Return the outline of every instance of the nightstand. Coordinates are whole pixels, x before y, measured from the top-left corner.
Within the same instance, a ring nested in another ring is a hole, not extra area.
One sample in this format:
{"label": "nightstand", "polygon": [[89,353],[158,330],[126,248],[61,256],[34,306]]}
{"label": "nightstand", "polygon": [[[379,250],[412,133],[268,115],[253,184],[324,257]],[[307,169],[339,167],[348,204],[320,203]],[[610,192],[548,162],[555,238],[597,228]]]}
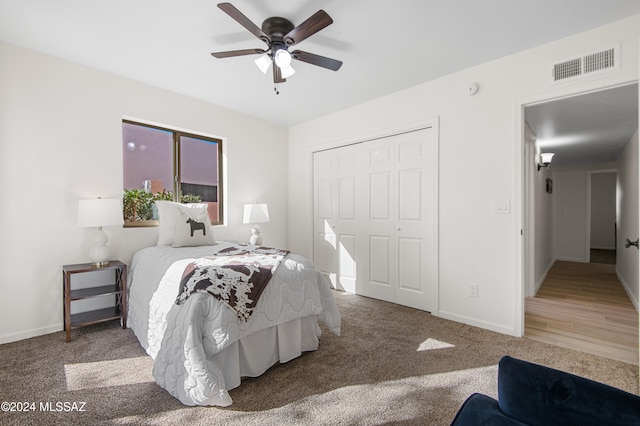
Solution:
{"label": "nightstand", "polygon": [[[63,265],[63,287],[64,301],[63,305],[64,321],[64,327],[66,334],[66,342],[71,342],[71,329],[111,320],[121,319],[122,329],[126,329],[126,312],[127,306],[126,299],[127,265],[119,261],[113,259],[109,264],[101,267],[94,267],[91,263],[67,265]],[[102,284],[87,288],[77,289],[71,289],[71,278],[75,274],[93,273],[110,269],[114,274],[113,283],[106,285]],[[115,307],[94,310],[75,314],[71,314],[71,304],[76,301],[102,297],[115,296]]]}

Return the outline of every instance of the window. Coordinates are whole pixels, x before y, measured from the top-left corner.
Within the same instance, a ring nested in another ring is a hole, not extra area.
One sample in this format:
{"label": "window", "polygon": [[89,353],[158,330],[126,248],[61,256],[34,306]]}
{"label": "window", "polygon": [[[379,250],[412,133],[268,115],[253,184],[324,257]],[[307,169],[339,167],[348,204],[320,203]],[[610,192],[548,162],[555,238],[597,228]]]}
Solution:
{"label": "window", "polygon": [[122,125],[123,143],[123,211],[125,219],[125,226],[157,226],[157,210],[153,203],[158,200],[171,200],[186,203],[198,202],[207,203],[209,214],[212,224],[223,224],[222,191],[222,140],[214,138],[131,121],[124,119]]}

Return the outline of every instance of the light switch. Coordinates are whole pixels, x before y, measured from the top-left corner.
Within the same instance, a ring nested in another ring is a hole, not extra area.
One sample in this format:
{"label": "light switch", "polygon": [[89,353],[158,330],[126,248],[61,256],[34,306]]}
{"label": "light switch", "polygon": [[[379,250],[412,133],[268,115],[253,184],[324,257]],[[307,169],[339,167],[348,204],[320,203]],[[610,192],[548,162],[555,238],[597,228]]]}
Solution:
{"label": "light switch", "polygon": [[505,200],[507,201],[496,201],[495,204],[495,213],[506,214],[510,213],[510,200]]}

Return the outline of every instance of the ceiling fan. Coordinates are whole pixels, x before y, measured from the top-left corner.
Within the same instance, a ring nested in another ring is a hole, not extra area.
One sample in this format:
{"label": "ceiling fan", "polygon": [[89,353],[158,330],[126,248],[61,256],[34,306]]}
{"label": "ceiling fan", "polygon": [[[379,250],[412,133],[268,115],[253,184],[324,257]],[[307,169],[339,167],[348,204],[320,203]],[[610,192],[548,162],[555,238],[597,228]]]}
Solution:
{"label": "ceiling fan", "polygon": [[342,62],[334,59],[299,50],[289,52],[289,48],[301,42],[331,24],[333,20],[324,10],[320,10],[296,27],[287,19],[279,17],[272,17],[265,20],[260,28],[251,21],[230,3],[221,3],[217,6],[267,45],[267,49],[248,49],[210,53],[217,58],[224,58],[257,54],[262,54],[255,62],[264,74],[272,64],[273,70],[273,80],[276,85],[277,94],[277,83],[282,83],[295,72],[291,64],[292,59],[304,62],[331,70],[336,71],[342,66]]}

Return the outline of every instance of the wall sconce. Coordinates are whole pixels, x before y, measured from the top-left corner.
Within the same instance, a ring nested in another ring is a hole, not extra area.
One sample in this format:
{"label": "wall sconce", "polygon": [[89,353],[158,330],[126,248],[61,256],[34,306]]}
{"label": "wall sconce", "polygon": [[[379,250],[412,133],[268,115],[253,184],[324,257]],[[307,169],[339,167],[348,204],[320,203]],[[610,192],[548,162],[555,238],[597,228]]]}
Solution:
{"label": "wall sconce", "polygon": [[252,234],[250,238],[250,245],[262,245],[261,231],[258,223],[262,223],[269,222],[269,213],[267,204],[245,204],[244,207],[243,224],[254,224],[252,228]]}
{"label": "wall sconce", "polygon": [[538,170],[539,172],[542,167],[548,167],[550,164],[554,155],[556,155],[553,153],[541,153],[540,157],[540,161],[538,164]]}

